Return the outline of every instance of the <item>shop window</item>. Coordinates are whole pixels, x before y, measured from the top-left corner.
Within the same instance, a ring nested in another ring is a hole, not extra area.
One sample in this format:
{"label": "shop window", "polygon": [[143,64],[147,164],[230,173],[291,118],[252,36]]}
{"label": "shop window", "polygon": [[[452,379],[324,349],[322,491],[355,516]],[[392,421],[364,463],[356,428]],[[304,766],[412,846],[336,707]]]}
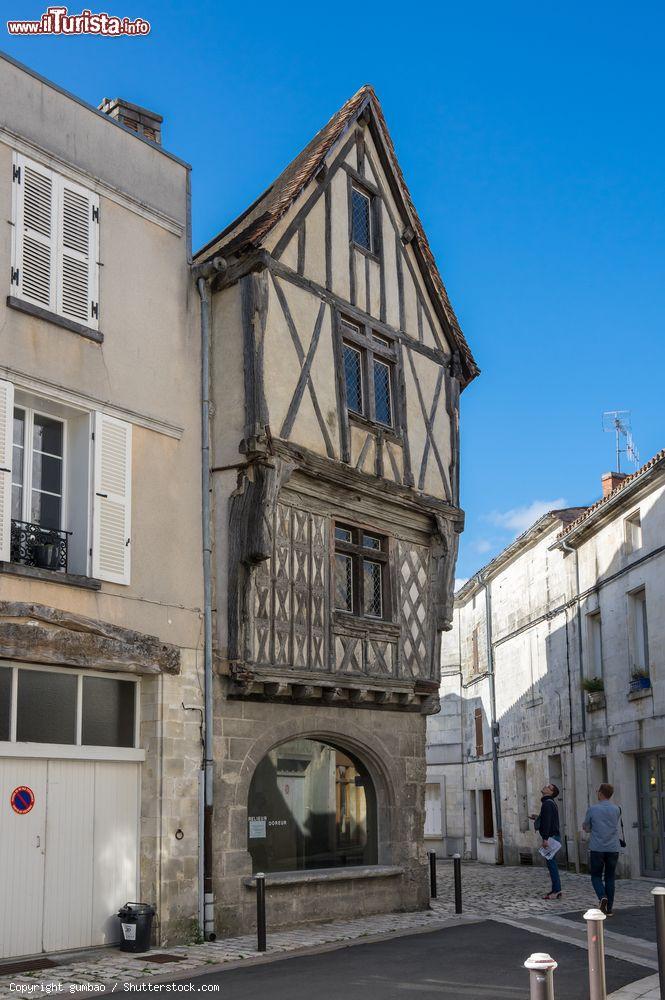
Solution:
{"label": "shop window", "polygon": [[48,671],[18,670],[17,720],[16,738],[18,742],[32,742],[62,744],[76,744],[77,698],[77,675]]}
{"label": "shop window", "polygon": [[9,741],[81,746],[99,746],[119,748],[135,748],[136,721],[138,710],[138,682],[66,669],[35,669],[31,667],[4,667],[0,668],[0,741]]}
{"label": "shop window", "polygon": [[372,782],[366,768],[357,758],[330,745],[302,738],[281,745],[270,752],[258,765],[251,783],[248,802],[248,848],[255,871],[278,872],[358,865],[375,864],[377,859],[376,798]]}
{"label": "shop window", "polygon": [[5,667],[0,667],[0,741],[7,741],[10,739],[11,726],[11,700],[12,672],[11,668]]}
{"label": "shop window", "polygon": [[92,746],[134,747],[135,703],[136,684],[132,682],[101,677],[85,676],[83,680],[82,731],[82,744]]}
{"label": "shop window", "polygon": [[492,839],[494,836],[494,826],[492,800],[492,792],[488,789],[481,790],[481,803],[483,835],[484,839]]}

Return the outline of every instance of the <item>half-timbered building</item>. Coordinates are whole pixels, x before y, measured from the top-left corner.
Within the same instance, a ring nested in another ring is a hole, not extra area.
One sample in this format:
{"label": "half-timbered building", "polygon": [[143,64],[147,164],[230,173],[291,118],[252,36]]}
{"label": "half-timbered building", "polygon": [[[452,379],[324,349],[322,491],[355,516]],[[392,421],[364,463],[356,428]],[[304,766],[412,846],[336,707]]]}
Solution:
{"label": "half-timbered building", "polygon": [[217,933],[254,926],[254,873],[266,871],[271,927],[325,917],[426,906],[423,840],[426,716],[438,707],[440,633],[451,626],[454,567],[463,514],[459,504],[458,408],[460,392],[479,372],[456,318],[401,171],[378,100],[370,87],[363,87],[327,124],[256,202],[197,255],[198,273],[207,276],[211,309],[211,473],[214,535],[215,641],[215,807],[211,833]]}

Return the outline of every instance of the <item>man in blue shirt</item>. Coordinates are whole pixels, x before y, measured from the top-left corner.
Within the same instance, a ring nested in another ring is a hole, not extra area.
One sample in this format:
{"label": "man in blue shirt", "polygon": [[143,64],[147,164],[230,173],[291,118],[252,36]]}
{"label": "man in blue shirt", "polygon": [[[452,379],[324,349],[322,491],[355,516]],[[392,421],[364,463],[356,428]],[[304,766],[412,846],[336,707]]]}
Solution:
{"label": "man in blue shirt", "polygon": [[589,844],[591,880],[599,900],[601,911],[612,916],[615,891],[615,872],[619,855],[620,846],[619,827],[621,815],[621,809],[610,801],[614,791],[613,785],[603,782],[597,791],[598,803],[588,807],[582,828],[591,835]]}

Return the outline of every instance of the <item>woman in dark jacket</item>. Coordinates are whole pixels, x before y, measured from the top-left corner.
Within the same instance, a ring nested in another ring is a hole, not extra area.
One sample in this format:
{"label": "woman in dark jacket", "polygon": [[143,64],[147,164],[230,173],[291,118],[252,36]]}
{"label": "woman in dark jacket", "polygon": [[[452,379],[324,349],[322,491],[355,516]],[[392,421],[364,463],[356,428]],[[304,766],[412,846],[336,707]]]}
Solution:
{"label": "woman in dark jacket", "polygon": [[[549,842],[550,838],[560,843],[560,833],[558,809],[555,800],[560,794],[559,788],[553,784],[548,784],[542,788],[541,808],[538,816],[531,816],[535,821],[535,828],[542,839],[542,846],[546,851],[552,846]],[[551,891],[543,897],[548,900],[560,899],[562,895],[561,885],[556,856],[545,859],[551,878]]]}

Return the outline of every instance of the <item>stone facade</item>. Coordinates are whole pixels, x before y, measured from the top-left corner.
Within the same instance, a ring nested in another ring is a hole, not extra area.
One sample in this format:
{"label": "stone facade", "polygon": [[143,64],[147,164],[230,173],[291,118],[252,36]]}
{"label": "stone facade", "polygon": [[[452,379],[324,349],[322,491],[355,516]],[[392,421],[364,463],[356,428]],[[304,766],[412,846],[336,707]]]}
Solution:
{"label": "stone facade", "polygon": [[[0,394],[2,398],[0,482],[0,675],[18,677],[19,706],[3,687],[0,693],[0,718],[9,707],[11,728],[0,735],[3,805],[27,768],[48,774],[30,815],[38,837],[45,837],[46,876],[30,857],[14,854],[11,865],[23,864],[35,898],[44,898],[44,913],[30,913],[4,887],[0,910],[0,952],[4,955],[107,944],[119,936],[116,908],[131,897],[157,904],[156,939],[162,942],[191,938],[200,921],[198,893],[202,570],[200,508],[200,384],[199,331],[189,265],[189,167],[165,151],[4,56],[0,58],[0,196],[7,225],[0,246],[0,270],[8,278],[0,307]],[[42,743],[40,734],[22,738],[21,687],[25,678],[66,685],[73,675],[83,687],[80,729]],[[102,678],[138,682],[136,737],[86,733],[87,685]],[[75,916],[67,923],[55,920],[52,858],[76,868],[57,902]],[[66,849],[80,831],[117,823],[108,855],[87,836],[71,858]],[[43,456],[23,428],[40,426],[59,440],[59,457]],[[77,790],[68,830],[54,821],[64,780]],[[33,546],[55,538],[63,561],[55,568]],[[48,519],[47,503],[36,503],[40,486],[56,497],[59,512]],[[85,810],[79,789],[96,786],[95,813]],[[20,460],[33,447],[33,463]]]}
{"label": "stone facade", "polygon": [[267,916],[270,927],[286,926],[349,915],[425,908],[428,899],[427,884],[423,874],[422,827],[425,764],[422,752],[426,719],[420,714],[287,704],[278,706],[268,702],[227,699],[220,702],[221,713],[216,717],[216,757],[221,763],[220,810],[216,814],[214,832],[215,855],[221,862],[217,880],[219,933],[227,934],[253,928],[256,917],[256,903],[250,857],[247,850],[247,805],[250,784],[256,765],[271,748],[299,736],[339,744],[357,754],[368,765],[380,804],[378,866],[364,878],[356,878],[353,869],[346,869],[342,880],[338,869],[267,878]]}
{"label": "stone facade", "polygon": [[[663,551],[665,533],[663,453],[636,473],[615,479],[615,489],[593,507],[553,512],[544,517],[472,579],[457,593],[454,629],[445,636],[442,655],[441,713],[428,721],[428,788],[432,804],[431,838],[443,856],[463,848],[467,855],[494,863],[502,852],[507,864],[532,863],[537,844],[529,814],[537,811],[540,787],[553,780],[561,789],[559,804],[567,861],[572,865],[586,864],[588,847],[580,825],[601,780],[615,785],[615,800],[622,807],[628,847],[619,862],[624,875],[663,874],[663,846],[658,824],[658,764],[662,757],[663,709],[665,667],[661,609],[665,601]],[[503,845],[497,836],[496,791],[491,753],[493,735],[498,736],[498,779]],[[488,654],[491,648],[495,693],[494,712]],[[484,809],[491,809],[490,826],[483,828]],[[487,640],[488,602],[491,609],[490,647]],[[656,817],[652,831],[644,820],[651,815]]]}

